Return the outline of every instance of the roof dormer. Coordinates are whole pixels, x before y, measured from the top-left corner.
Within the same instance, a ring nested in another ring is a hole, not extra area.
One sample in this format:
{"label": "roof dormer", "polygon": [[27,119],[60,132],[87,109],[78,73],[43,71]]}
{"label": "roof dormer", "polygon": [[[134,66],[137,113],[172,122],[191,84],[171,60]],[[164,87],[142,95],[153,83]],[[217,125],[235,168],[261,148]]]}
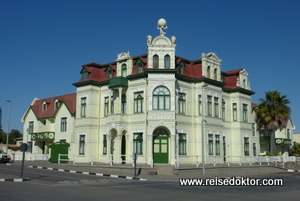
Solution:
{"label": "roof dormer", "polygon": [[86,68],[83,68],[81,72],[82,75],[81,80],[84,81],[88,80],[89,76],[89,73]]}
{"label": "roof dormer", "polygon": [[60,104],[60,101],[57,99],[55,99],[54,104],[54,108],[55,110],[59,108]]}
{"label": "roof dormer", "polygon": [[238,86],[245,89],[251,90],[251,86],[249,81],[248,80],[248,76],[249,74],[245,71],[247,70],[243,69],[239,72],[239,75],[237,81],[237,86]]}
{"label": "roof dormer", "polygon": [[218,81],[222,81],[221,72],[221,64],[222,60],[218,58],[218,56],[214,53],[212,52],[207,54],[203,53],[202,54],[202,75],[210,79],[212,79]]}
{"label": "roof dormer", "polygon": [[42,111],[47,111],[48,103],[45,101],[43,101],[42,104]]}

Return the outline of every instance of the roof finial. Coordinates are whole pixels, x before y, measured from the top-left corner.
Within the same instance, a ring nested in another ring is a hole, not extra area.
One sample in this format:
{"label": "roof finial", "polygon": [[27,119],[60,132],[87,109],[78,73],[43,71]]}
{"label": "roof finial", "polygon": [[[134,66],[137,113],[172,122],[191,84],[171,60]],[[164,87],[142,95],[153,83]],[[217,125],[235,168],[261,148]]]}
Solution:
{"label": "roof finial", "polygon": [[167,23],[165,19],[162,18],[158,20],[158,25],[157,29],[161,30],[160,31],[160,35],[163,36],[165,35],[163,34],[167,34],[163,31],[166,29],[167,29]]}

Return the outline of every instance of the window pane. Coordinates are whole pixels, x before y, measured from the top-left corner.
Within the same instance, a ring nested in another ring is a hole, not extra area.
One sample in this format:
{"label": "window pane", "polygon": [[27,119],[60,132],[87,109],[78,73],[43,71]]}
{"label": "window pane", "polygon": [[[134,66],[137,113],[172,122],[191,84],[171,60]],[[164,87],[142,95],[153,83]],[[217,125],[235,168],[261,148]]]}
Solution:
{"label": "window pane", "polygon": [[211,135],[208,135],[209,149],[209,155],[213,155],[213,135],[209,134]]}
{"label": "window pane", "polygon": [[164,108],[164,97],[163,96],[159,96],[159,110],[163,110]]}
{"label": "window pane", "polygon": [[167,96],[165,98],[165,105],[166,103],[165,108],[166,110],[170,110],[170,98],[171,97]]}
{"label": "window pane", "polygon": [[85,136],[84,135],[80,135],[79,140],[79,155],[84,155],[85,153]]}
{"label": "window pane", "polygon": [[158,104],[158,96],[153,96],[153,109],[156,110],[158,109],[157,102]]}
{"label": "window pane", "polygon": [[215,136],[216,151],[216,155],[220,155],[220,136],[218,135]]}
{"label": "window pane", "polygon": [[170,67],[170,56],[168,55],[166,55],[164,59],[165,65],[165,69],[169,69]]}

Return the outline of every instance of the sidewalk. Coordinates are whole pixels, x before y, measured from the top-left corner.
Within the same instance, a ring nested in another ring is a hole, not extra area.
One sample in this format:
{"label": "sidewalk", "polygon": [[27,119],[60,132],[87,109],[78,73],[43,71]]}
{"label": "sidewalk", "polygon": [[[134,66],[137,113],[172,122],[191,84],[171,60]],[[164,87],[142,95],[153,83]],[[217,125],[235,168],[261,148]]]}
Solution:
{"label": "sidewalk", "polygon": [[[148,166],[137,164],[137,173],[140,169],[140,174],[136,177],[140,180],[155,181],[179,181],[180,178],[213,178],[217,177],[221,178],[230,177],[247,177],[278,173],[284,173],[288,170],[266,165],[264,166],[248,166],[237,166],[239,165],[231,166],[221,165],[217,167],[213,167],[212,165],[207,165],[205,169],[205,175],[202,175],[202,168],[188,165],[178,168],[173,171],[173,167],[169,165],[156,165],[156,167],[152,168]],[[86,174],[91,173],[95,175],[94,173],[105,174],[104,176],[108,176],[116,178],[126,178],[125,175],[129,178],[133,179],[134,175],[134,168],[130,165],[116,165],[112,166],[101,164],[91,166],[90,164],[75,164],[75,165],[67,163],[57,164],[59,163],[52,163],[45,161],[25,161],[25,167],[42,168],[49,168],[44,171],[52,171],[48,169],[51,169],[55,168],[56,171],[78,171],[79,173]],[[0,171],[0,178],[12,177],[12,175],[4,175]],[[7,165],[13,165],[19,163],[21,163],[18,161]]]}

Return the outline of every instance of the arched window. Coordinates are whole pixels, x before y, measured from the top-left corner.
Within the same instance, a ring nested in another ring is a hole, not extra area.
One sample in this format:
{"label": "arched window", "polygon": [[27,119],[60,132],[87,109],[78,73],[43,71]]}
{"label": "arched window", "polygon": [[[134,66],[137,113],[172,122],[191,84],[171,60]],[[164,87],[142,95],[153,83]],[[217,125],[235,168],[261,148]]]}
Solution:
{"label": "arched window", "polygon": [[217,69],[215,67],[214,72],[214,79],[217,80]]}
{"label": "arched window", "polygon": [[159,59],[158,55],[154,55],[153,58],[153,67],[154,69],[158,69],[159,67]]}
{"label": "arched window", "polygon": [[164,68],[166,69],[170,69],[170,56],[169,55],[165,55],[164,60]]}
{"label": "arched window", "polygon": [[84,81],[88,80],[89,73],[88,72],[85,68],[82,72],[82,81]]}
{"label": "arched window", "polygon": [[210,78],[210,66],[208,66],[207,69],[207,78]]}
{"label": "arched window", "polygon": [[122,64],[122,71],[121,75],[122,77],[126,77],[127,75],[127,65],[126,64]]}
{"label": "arched window", "polygon": [[125,114],[126,114],[126,105],[127,99],[126,94],[123,94],[122,97],[122,113]]}
{"label": "arched window", "polygon": [[246,81],[247,80],[243,79],[243,88],[246,88]]}
{"label": "arched window", "polygon": [[170,94],[169,90],[166,87],[162,86],[158,86],[153,92],[153,110],[170,110]]}

